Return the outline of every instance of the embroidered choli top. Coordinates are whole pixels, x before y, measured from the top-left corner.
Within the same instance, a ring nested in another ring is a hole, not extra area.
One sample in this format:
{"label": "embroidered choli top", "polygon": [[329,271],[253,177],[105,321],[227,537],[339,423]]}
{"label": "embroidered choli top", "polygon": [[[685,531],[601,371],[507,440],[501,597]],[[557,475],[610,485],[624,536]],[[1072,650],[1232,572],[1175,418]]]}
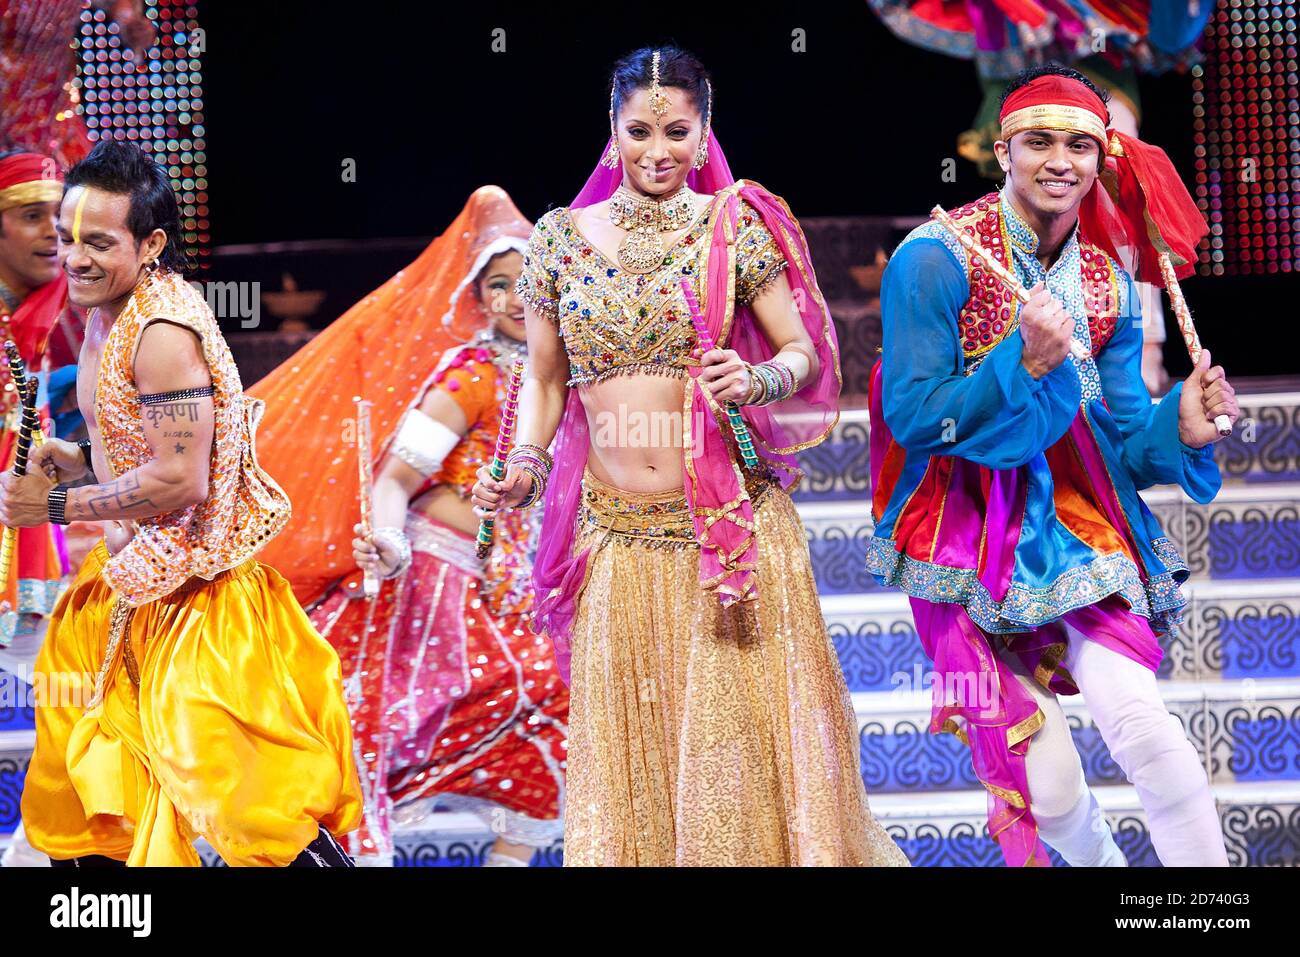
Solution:
{"label": "embroidered choli top", "polygon": [[288,497],[256,462],[255,432],[264,404],[244,394],[238,370],[217,323],[201,294],[176,273],[160,270],[141,281],[113,326],[104,347],[95,394],[95,412],[107,459],[114,479],[149,462],[154,456],[144,432],[133,361],[141,335],[152,321],[164,320],[184,326],[199,336],[213,385],[214,424],[207,499],[200,503],[137,521],[135,537],[105,564],[102,575],[111,588],[132,607],[166,596],[192,576],[209,579],[251,557],[287,524],[291,515]]}
{"label": "embroidered choli top", "polygon": [[[498,366],[491,349],[471,343],[447,354],[430,387],[444,392],[460,407],[468,426],[467,432],[446,456],[437,472],[424,482],[412,497],[413,501],[435,486],[444,485],[454,489],[462,499],[468,499],[480,468],[491,463],[501,420],[501,412],[505,402],[508,371]],[[539,510],[511,509],[496,518],[494,533],[494,547],[482,570],[485,586],[484,593],[494,613],[523,612],[532,607],[531,556],[537,545],[537,535],[540,529]]]}
{"label": "embroidered choli top", "polygon": [[[679,283],[684,276],[696,283],[702,253],[711,244],[714,222],[710,204],[666,251],[662,266],[648,274],[629,273],[593,246],[577,229],[572,208],[554,208],[538,221],[530,238],[517,292],[538,314],[558,322],[570,364],[569,386],[589,384],[620,374],[660,374],[684,378],[697,339]],[[749,303],[787,265],[768,229],[751,205],[741,200],[737,224],[735,300],[739,304]]]}
{"label": "embroidered choli top", "polygon": [[872,378],[872,452],[874,536],[868,550],[868,568],[882,584],[896,585],[916,598],[962,604],[975,622],[990,633],[1024,631],[1116,593],[1159,632],[1175,626],[1185,603],[1175,584],[1187,577],[1186,567],[1137,492],[1159,482],[1179,485],[1198,503],[1213,499],[1221,480],[1210,447],[1192,450],[1178,440],[1180,385],[1156,405],[1142,383],[1140,302],[1124,268],[1074,230],[1050,269],[1037,260],[1038,237],[1005,197],[993,194],[951,212],[955,223],[988,249],[1028,288],[1042,281],[1074,320],[1074,334],[1093,354],[1082,361],[1073,356],[1037,381],[1023,368],[1018,303],[941,225],[932,222],[915,229],[892,256],[882,282],[884,350]]}
{"label": "embroidered choli top", "polygon": [[455,489],[462,499],[467,499],[476,481],[478,468],[490,463],[500,423],[500,409],[504,403],[506,378],[496,367],[490,349],[467,346],[457,350],[435,377],[432,387],[444,392],[460,407],[468,425],[468,431],[444,459],[438,471],[419,488],[416,498],[436,485],[446,485]]}

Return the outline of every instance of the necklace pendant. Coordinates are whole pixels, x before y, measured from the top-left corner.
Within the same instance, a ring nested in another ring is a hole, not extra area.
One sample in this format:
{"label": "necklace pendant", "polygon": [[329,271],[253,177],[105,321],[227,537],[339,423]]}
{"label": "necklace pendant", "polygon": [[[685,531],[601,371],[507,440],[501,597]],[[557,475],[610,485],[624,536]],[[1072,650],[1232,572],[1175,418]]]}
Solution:
{"label": "necklace pendant", "polygon": [[629,233],[619,248],[618,253],[619,262],[626,271],[636,274],[644,274],[656,270],[662,263],[665,253],[662,240],[657,232],[635,230]]}

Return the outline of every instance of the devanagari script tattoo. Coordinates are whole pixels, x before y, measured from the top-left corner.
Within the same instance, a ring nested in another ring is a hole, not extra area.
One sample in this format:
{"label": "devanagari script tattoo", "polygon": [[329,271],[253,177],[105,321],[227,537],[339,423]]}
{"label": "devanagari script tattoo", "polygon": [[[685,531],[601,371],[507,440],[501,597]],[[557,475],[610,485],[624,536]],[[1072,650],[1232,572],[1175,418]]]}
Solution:
{"label": "devanagari script tattoo", "polygon": [[199,422],[199,405],[198,401],[191,400],[149,405],[143,409],[143,416],[150,426],[157,427],[165,420],[170,423],[183,422]]}

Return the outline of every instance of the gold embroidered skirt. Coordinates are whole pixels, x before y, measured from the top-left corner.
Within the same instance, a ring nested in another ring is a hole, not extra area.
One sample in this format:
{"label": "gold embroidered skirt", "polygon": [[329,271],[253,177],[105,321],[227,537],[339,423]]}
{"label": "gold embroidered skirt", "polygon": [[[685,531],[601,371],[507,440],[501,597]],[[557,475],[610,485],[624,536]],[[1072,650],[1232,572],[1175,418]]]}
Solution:
{"label": "gold embroidered skirt", "polygon": [[573,630],[564,864],[628,866],[907,865],[907,859],[871,815],[860,773],[855,716],[838,661],[824,625],[802,524],[788,495],[776,485],[756,482],[751,488],[759,537],[758,601],[724,610],[699,588],[699,553],[683,493],[634,494],[613,488],[585,475],[576,549],[593,548]]}
{"label": "gold embroidered skirt", "polygon": [[[280,574],[252,559],[208,581],[195,580],[127,615],[99,574],[108,553],[102,542],[86,557],[78,576],[53,613],[47,638],[35,664],[36,742],[22,797],[22,817],[31,845],[55,859],[101,854],[137,865],[198,865],[192,840],[201,835],[231,865],[285,865],[318,835],[318,821],[337,835],[357,826],[362,803],[337,653],[318,635]],[[115,652],[108,656],[112,633],[121,635]]]}

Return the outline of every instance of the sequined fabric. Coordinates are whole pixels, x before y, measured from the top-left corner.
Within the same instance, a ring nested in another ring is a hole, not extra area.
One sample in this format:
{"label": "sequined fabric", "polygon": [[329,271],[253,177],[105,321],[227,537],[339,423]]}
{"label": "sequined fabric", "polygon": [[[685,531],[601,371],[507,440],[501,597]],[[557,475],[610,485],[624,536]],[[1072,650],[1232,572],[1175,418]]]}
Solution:
{"label": "sequined fabric", "polygon": [[573,634],[565,864],[626,866],[907,865],[907,859],[871,815],[860,775],[854,714],[838,662],[824,627],[802,525],[787,494],[775,485],[763,492],[755,512],[759,538],[760,600],[722,611],[716,599],[699,590],[697,546],[680,543],[650,547],[633,535],[609,532],[609,525],[657,506],[671,517],[686,508],[681,492],[644,496],[612,489],[586,476],[584,506],[607,521],[579,527],[577,548],[594,548]]}
{"label": "sequined fabric", "polygon": [[[1076,229],[1067,241],[1051,270],[1045,269],[1036,257],[1038,237],[1009,202],[996,193],[992,193],[949,212],[955,224],[991,253],[996,262],[1020,275],[1026,286],[1043,281],[1075,320],[1074,338],[1085,345],[1093,355],[1081,360],[1072,355],[1068,360],[1078,368],[1083,403],[1102,397],[1095,357],[1112,337],[1121,308],[1118,267],[1104,251],[1081,237]],[[965,374],[972,374],[986,354],[1018,327],[1020,304],[1005,284],[979,261],[970,258],[946,229],[930,222],[913,232],[910,236],[932,235],[943,240],[967,268],[970,296],[957,318],[965,363]]]}
{"label": "sequined fabric", "polygon": [[346,840],[349,852],[383,864],[393,857],[393,823],[416,823],[438,804],[478,813],[496,833],[516,843],[548,845],[561,834],[567,735],[568,693],[558,675],[549,642],[530,631],[525,614],[495,614],[481,579],[482,563],[475,557],[474,538],[411,511],[405,527],[413,548],[412,565],[402,577],[385,583],[374,601],[352,598],[336,588],[311,614],[313,622],[340,653],[349,710],[352,718],[365,807],[363,826]]}
{"label": "sequined fabric", "polygon": [[202,503],[137,521],[137,534],[125,548],[106,563],[103,573],[108,584],[131,605],[141,605],[165,595],[193,576],[209,578],[250,558],[287,524],[291,505],[283,492],[256,462],[254,438],[263,403],[245,396],[235,362],[212,313],[200,294],[177,274],[160,268],[140,282],[113,326],[103,351],[96,393],[96,415],[113,478],[148,463],[154,456],[144,434],[133,363],[140,337],[151,320],[164,319],[192,330],[200,339],[214,389],[214,433],[210,460],[209,497]]}
{"label": "sequined fabric", "polygon": [[[570,364],[570,386],[590,383],[618,374],[645,373],[683,377],[697,341],[680,285],[681,277],[696,279],[702,255],[711,243],[711,205],[666,252],[661,267],[645,275],[627,272],[588,242],[576,227],[573,210],[559,207],[543,216],[534,228],[517,291],[538,313],[558,322]],[[736,256],[736,302],[749,303],[786,265],[772,236],[752,206],[742,200],[738,221]]]}
{"label": "sequined fabric", "polygon": [[[445,355],[430,388],[441,390],[459,406],[467,421],[467,432],[447,456],[438,472],[416,491],[413,500],[440,484],[455,489],[462,499],[468,499],[479,468],[490,463],[500,425],[512,355],[497,338],[481,336],[474,341]],[[483,573],[493,613],[526,612],[532,603],[530,554],[535,548],[540,525],[540,510],[514,510],[497,517],[494,538],[495,544]],[[479,564],[476,559],[473,567],[477,575]]]}

